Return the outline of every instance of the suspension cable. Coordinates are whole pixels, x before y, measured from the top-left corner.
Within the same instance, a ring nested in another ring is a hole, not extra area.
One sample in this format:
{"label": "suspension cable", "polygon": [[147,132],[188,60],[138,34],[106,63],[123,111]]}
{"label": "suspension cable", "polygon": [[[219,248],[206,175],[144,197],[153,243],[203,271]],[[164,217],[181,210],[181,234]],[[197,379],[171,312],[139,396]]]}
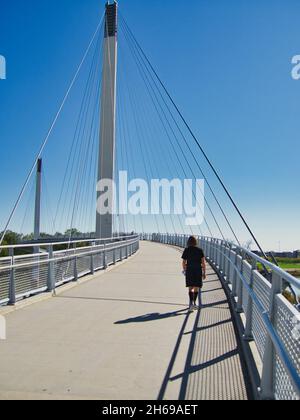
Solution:
{"label": "suspension cable", "polygon": [[[160,77],[155,69],[151,63],[148,57],[134,35],[132,31],[121,14],[119,14],[126,26],[134,41],[146,61],[169,99],[186,127],[191,135],[195,143],[199,149],[219,182],[233,206],[237,212],[243,223],[258,247],[264,258],[268,259],[266,254],[260,244],[235,201],[232,196],[216,169],[198,140],[196,136],[171,95]],[[274,263],[278,265],[278,264],[274,256],[272,256]]]}
{"label": "suspension cable", "polygon": [[0,240],[0,246],[1,246],[6,235],[8,228],[15,213],[23,196],[29,182],[34,171],[38,160],[41,156],[47,144],[51,134],[62,111],[72,89],[77,79],[83,65],[87,57],[91,47],[102,24],[103,19],[105,15],[103,15],[90,41],[82,59],[74,76],[70,84],[59,108],[50,127],[46,136],[39,150],[32,166],[28,174],[19,194],[15,204],[13,208],[6,224]]}

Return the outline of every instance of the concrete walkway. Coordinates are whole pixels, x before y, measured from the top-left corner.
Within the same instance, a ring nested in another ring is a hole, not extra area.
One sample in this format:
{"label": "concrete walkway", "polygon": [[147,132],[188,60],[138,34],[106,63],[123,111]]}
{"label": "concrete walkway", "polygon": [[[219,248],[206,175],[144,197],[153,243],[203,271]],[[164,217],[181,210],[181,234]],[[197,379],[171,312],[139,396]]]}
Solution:
{"label": "concrete walkway", "polygon": [[95,276],[93,280],[64,292],[52,298],[6,315],[8,336],[6,341],[0,341],[0,399],[156,399],[247,399],[247,388],[241,355],[237,342],[228,304],[220,282],[210,269],[203,293],[204,307],[201,312],[187,315],[187,295],[181,270],[179,250],[158,244],[142,243],[141,252],[124,264],[103,275]]}

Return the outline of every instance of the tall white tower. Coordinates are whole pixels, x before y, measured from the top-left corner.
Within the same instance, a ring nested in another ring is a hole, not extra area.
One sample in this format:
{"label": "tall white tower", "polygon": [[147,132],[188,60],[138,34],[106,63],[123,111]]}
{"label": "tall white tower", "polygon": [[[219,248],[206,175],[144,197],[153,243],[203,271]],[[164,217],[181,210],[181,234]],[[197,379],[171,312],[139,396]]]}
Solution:
{"label": "tall white tower", "polygon": [[[105,20],[103,69],[102,78],[101,116],[98,170],[98,182],[105,179],[114,180],[115,150],[116,124],[116,88],[117,66],[117,10],[118,6],[116,0],[112,3],[108,2],[106,5]],[[113,233],[113,214],[100,215],[97,211],[96,220],[96,238],[106,239],[112,237]],[[97,201],[102,193],[97,191]]]}

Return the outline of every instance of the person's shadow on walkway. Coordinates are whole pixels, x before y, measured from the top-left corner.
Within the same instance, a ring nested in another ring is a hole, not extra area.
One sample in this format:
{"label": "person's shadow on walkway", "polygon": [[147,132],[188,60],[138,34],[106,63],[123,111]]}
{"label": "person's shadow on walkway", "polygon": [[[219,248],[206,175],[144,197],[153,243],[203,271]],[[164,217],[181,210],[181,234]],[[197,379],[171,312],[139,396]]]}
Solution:
{"label": "person's shadow on walkway", "polygon": [[188,309],[183,309],[185,310],[180,310],[178,311],[161,314],[162,313],[152,313],[143,315],[136,317],[123,320],[122,320],[115,322],[115,325],[120,325],[132,323],[137,323],[146,322],[157,321],[169,318],[186,315]]}

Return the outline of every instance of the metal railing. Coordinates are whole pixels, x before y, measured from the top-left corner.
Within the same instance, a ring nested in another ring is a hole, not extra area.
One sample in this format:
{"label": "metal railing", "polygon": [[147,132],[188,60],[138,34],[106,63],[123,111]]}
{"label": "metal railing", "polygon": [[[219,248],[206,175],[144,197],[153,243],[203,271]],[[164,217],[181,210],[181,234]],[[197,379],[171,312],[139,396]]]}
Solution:
{"label": "metal railing", "polygon": [[[261,374],[260,395],[261,399],[292,400],[300,400],[300,315],[297,310],[282,294],[288,283],[300,290],[300,281],[273,264],[261,258],[251,251],[226,241],[205,237],[198,237],[199,241],[208,261],[219,275],[229,290],[234,304],[235,310],[239,313],[244,313],[246,318],[243,339],[249,341],[254,340],[263,366]],[[153,241],[185,248],[188,237],[183,235],[170,235],[152,234]],[[259,267],[267,267],[268,270],[260,270]]]}
{"label": "metal railing", "polygon": [[[0,258],[0,305],[8,304],[13,306],[18,300],[44,292],[52,292],[57,287],[67,282],[76,281],[80,278],[88,274],[94,274],[96,271],[105,269],[109,266],[129,257],[138,251],[139,247],[139,236],[133,234],[133,236],[114,238],[106,240],[92,240],[46,243],[15,245],[0,247],[0,251],[7,250],[9,254],[9,257]],[[22,250],[34,249],[34,253],[30,254],[22,254]],[[63,248],[59,250],[55,250],[55,248]]]}

